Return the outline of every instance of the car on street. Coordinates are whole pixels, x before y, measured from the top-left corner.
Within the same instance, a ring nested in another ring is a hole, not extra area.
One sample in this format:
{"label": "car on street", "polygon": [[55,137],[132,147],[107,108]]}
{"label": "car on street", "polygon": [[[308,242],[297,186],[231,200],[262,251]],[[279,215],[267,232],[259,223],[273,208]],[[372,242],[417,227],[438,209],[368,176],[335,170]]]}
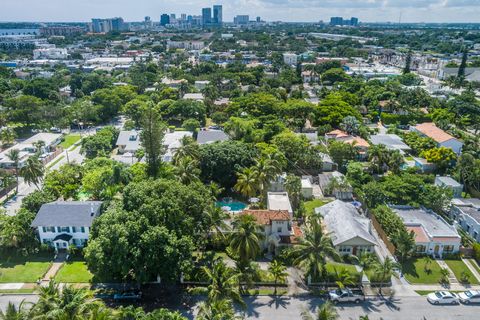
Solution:
{"label": "car on street", "polygon": [[459,297],[454,293],[447,291],[437,291],[427,295],[427,300],[431,303],[436,305],[443,304],[459,304]]}
{"label": "car on street", "polygon": [[329,299],[335,304],[341,302],[354,302],[358,304],[359,303],[363,301],[365,301],[365,296],[362,290],[360,289],[350,289],[347,288],[343,289],[339,289],[333,290],[329,292]]}
{"label": "car on street", "polygon": [[467,290],[469,291],[462,292],[458,294],[458,296],[461,302],[465,304],[476,303],[480,303],[480,291],[478,290]]}
{"label": "car on street", "polygon": [[137,301],[135,300],[140,300],[142,295],[141,292],[123,292],[125,293],[120,293],[114,294],[113,299],[117,301],[124,300],[132,300]]}

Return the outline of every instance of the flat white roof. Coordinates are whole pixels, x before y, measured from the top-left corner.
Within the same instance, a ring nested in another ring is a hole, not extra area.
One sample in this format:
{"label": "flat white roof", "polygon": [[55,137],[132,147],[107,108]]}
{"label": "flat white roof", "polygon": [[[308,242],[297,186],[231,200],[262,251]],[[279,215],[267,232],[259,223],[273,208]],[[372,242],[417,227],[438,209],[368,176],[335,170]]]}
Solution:
{"label": "flat white roof", "polygon": [[288,193],[286,192],[268,192],[267,195],[267,206],[269,210],[283,210],[287,211],[291,214],[293,214],[293,210],[291,204],[289,200]]}

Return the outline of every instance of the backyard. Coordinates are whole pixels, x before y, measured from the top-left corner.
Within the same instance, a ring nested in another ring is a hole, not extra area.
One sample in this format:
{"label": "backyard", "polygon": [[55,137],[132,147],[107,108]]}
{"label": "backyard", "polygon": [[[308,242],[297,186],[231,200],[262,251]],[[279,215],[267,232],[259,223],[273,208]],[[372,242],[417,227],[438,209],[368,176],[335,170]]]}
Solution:
{"label": "backyard", "polygon": [[9,256],[0,258],[0,283],[34,283],[46,273],[51,265],[52,257],[50,254],[40,254],[38,255],[30,255],[25,257],[16,255],[14,256]]}
{"label": "backyard", "polygon": [[93,276],[88,269],[86,263],[83,261],[71,261],[63,264],[63,265],[56,275],[55,280],[60,283],[88,283],[92,280]]}
{"label": "backyard", "polygon": [[312,200],[304,202],[304,204],[306,215],[310,215],[314,213],[315,208],[320,207],[330,202],[329,200],[323,199],[316,199]]}
{"label": "backyard", "polygon": [[423,257],[424,258],[414,258],[406,260],[402,265],[402,271],[404,276],[410,283],[415,284],[437,284],[442,276],[440,271],[441,269],[437,262],[433,260],[428,264],[427,259]]}

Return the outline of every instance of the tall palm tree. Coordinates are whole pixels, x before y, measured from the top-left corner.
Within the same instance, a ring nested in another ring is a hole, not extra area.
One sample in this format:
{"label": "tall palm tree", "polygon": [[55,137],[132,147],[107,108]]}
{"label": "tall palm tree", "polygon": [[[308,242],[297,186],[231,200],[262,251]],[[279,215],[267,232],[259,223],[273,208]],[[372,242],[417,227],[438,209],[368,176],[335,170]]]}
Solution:
{"label": "tall palm tree", "polygon": [[199,180],[199,176],[201,172],[197,165],[199,165],[197,160],[187,156],[179,159],[177,162],[175,169],[175,173],[179,181],[184,184],[187,185]]}
{"label": "tall palm tree", "polygon": [[39,188],[39,184],[42,181],[45,170],[44,166],[37,156],[32,156],[27,159],[25,166],[21,168],[19,173],[24,179],[26,183],[35,185],[38,190]]}
{"label": "tall palm tree", "polygon": [[393,274],[395,268],[399,268],[401,266],[389,257],[386,257],[386,258],[383,263],[380,262],[375,265],[373,269],[375,275],[380,281],[379,293],[381,294],[382,292],[382,288],[384,283],[390,280],[390,279]]}
{"label": "tall palm tree", "polygon": [[274,278],[274,295],[278,294],[277,293],[277,285],[278,281],[285,281],[285,280],[288,275],[286,271],[287,268],[282,263],[277,260],[276,260],[271,263],[269,267],[269,271],[272,275]]}
{"label": "tall palm tree", "polygon": [[322,229],[320,218],[316,217],[310,217],[307,221],[305,227],[305,234],[298,244],[293,247],[290,254],[293,258],[294,264],[305,269],[306,272],[316,280],[324,270],[327,258],[331,258],[335,260],[340,260],[340,257],[333,245],[330,236],[324,233]]}
{"label": "tall palm tree", "polygon": [[177,149],[173,158],[173,164],[176,165],[179,161],[181,159],[185,157],[189,157],[193,159],[199,159],[199,146],[197,142],[191,137],[187,136],[184,136],[180,141],[180,147]]}
{"label": "tall palm tree", "polygon": [[206,266],[202,267],[202,271],[208,280],[209,284],[207,288],[208,295],[208,301],[213,302],[228,299],[241,305],[246,306],[240,294],[238,285],[239,279],[239,274],[225,264],[220,258],[214,261],[211,269]]}
{"label": "tall palm tree", "polygon": [[16,188],[16,193],[18,194],[19,174],[19,168],[20,154],[20,150],[16,149],[11,149],[6,155],[9,160],[13,162],[13,166],[15,170],[16,180],[17,185]]}
{"label": "tall palm tree", "polygon": [[251,168],[244,168],[241,173],[237,173],[238,178],[236,183],[234,187],[235,190],[240,193],[244,196],[248,198],[254,197],[257,194],[258,188],[257,173]]}
{"label": "tall palm tree", "polygon": [[261,251],[260,242],[263,238],[263,235],[258,231],[258,227],[254,216],[250,215],[238,215],[233,222],[233,232],[232,232],[229,245],[232,250],[239,258],[239,259],[243,264],[257,257]]}
{"label": "tall palm tree", "polygon": [[[317,314],[315,320],[335,320],[339,318],[339,316],[335,308],[331,302],[327,301],[318,309]],[[314,318],[308,310],[304,310],[301,315],[303,320],[314,320]]]}

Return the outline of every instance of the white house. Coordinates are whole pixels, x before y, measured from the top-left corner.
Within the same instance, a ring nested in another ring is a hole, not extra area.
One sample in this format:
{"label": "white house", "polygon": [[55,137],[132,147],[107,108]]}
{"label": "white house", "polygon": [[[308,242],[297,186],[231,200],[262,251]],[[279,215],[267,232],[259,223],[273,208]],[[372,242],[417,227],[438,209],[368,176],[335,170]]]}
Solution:
{"label": "white house", "polygon": [[411,131],[419,133],[420,135],[429,137],[436,142],[438,147],[442,147],[451,148],[456,154],[460,154],[463,146],[462,142],[441,129],[437,127],[434,123],[423,123],[416,126],[411,127]]}
{"label": "white house", "polygon": [[282,210],[244,210],[241,214],[253,216],[258,224],[262,227],[263,239],[262,244],[262,248],[272,253],[278,253],[278,248],[288,246],[296,243],[297,239],[302,235],[301,229],[291,221],[291,217],[288,211]]}
{"label": "white house", "polygon": [[298,61],[298,56],[294,53],[284,53],[283,56],[284,63],[288,65],[296,65]]}
{"label": "white house", "polygon": [[415,235],[416,250],[417,254],[424,254],[431,255],[435,257],[441,257],[445,254],[450,254],[458,252],[461,244],[461,238],[454,226],[448,224],[444,219],[434,212],[408,206],[391,206],[394,212],[403,220],[404,224],[408,231],[413,231]]}
{"label": "white house", "polygon": [[480,199],[476,198],[471,198],[465,199],[453,199],[451,208],[450,215],[458,224],[461,228],[471,236],[478,242],[480,242]]}
{"label": "white house", "polygon": [[301,182],[301,193],[303,198],[306,199],[311,199],[313,196],[313,187],[311,179],[308,177],[302,177]]}
{"label": "white house", "polygon": [[[12,149],[20,150],[19,157],[19,168],[23,167],[28,159],[38,151],[41,159],[47,154],[51,152],[55,151],[56,146],[62,141],[62,134],[48,133],[38,133],[22,142],[15,145],[0,152],[0,167],[2,168],[9,169],[14,167],[14,164],[7,156]],[[42,145],[41,150],[37,150],[39,142],[43,142],[43,147]]]}
{"label": "white house", "polygon": [[84,247],[89,238],[90,230],[94,220],[100,215],[102,202],[98,201],[88,201],[84,202],[76,201],[57,201],[42,205],[31,225],[31,226],[37,230],[38,236],[41,243],[50,245],[56,249],[66,249],[72,244],[78,247]]}
{"label": "white house", "polygon": [[267,195],[267,207],[269,210],[278,211],[287,211],[290,215],[291,219],[293,216],[293,210],[290,202],[289,197],[287,192],[268,192]]}
{"label": "white house", "polygon": [[446,188],[452,190],[454,199],[455,198],[461,198],[462,196],[463,189],[463,185],[458,182],[454,179],[449,176],[437,176],[436,175],[434,184],[437,186],[445,187]]}
{"label": "white house", "polygon": [[359,214],[356,208],[351,203],[347,203],[340,200],[336,200],[315,209],[315,213],[322,216],[326,231],[330,234],[334,246],[338,253],[342,255],[358,255],[367,252],[375,252],[376,241],[372,234],[371,221],[367,218]]}
{"label": "white house", "polygon": [[[325,172],[318,175],[319,182],[319,186],[323,194],[329,196],[333,196],[337,199],[344,200],[349,200],[353,199],[353,189],[347,181],[345,176],[341,173],[337,171],[331,172]],[[333,185],[334,179],[338,183],[338,187]]]}
{"label": "white house", "polygon": [[118,149],[118,153],[121,154],[129,153],[134,154],[139,150],[141,146],[140,137],[140,132],[136,130],[132,130],[128,131],[120,131],[116,144],[116,145]]}

